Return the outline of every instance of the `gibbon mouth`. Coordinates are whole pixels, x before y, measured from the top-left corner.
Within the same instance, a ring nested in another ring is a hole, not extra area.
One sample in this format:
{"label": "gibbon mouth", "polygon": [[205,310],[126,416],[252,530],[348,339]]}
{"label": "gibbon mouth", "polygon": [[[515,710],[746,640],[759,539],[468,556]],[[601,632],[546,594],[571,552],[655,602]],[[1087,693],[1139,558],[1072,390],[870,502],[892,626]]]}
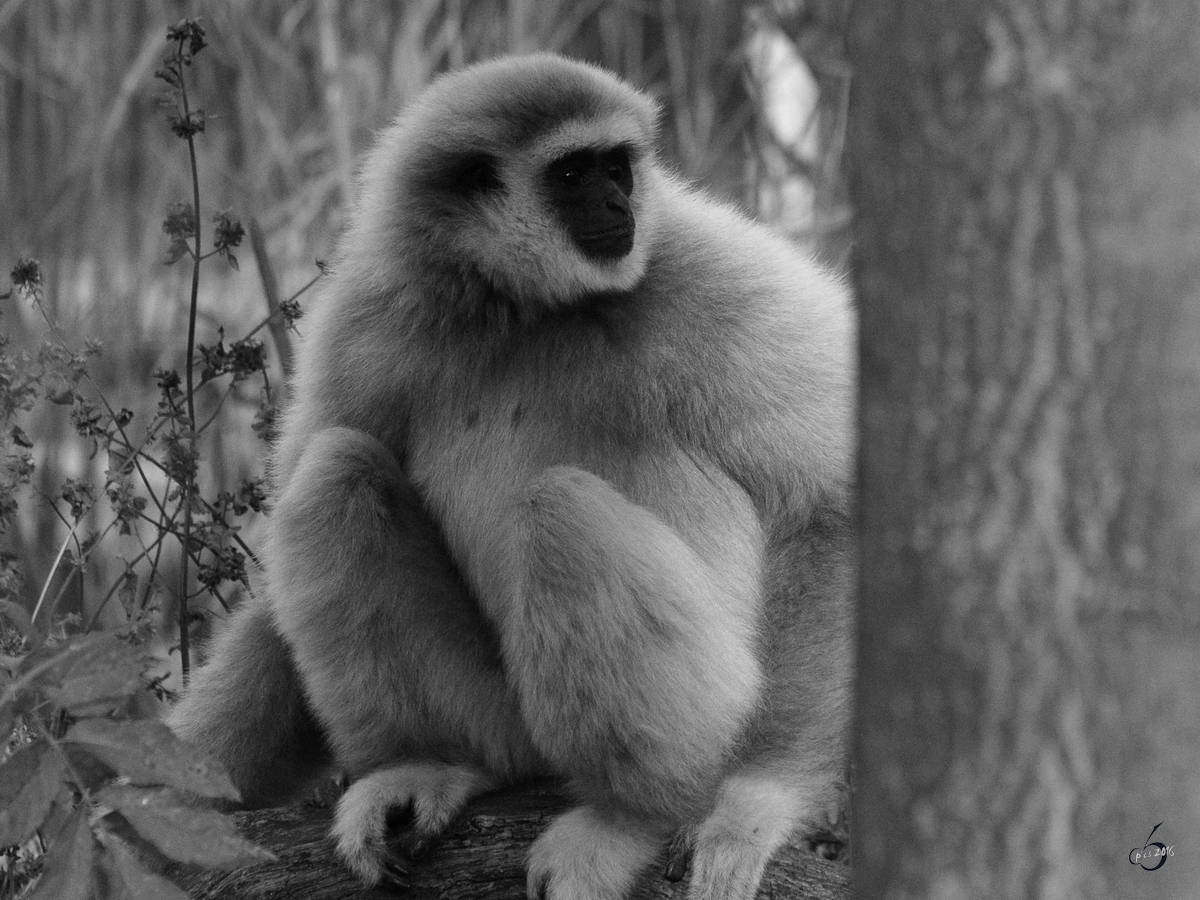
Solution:
{"label": "gibbon mouth", "polygon": [[578,236],[577,242],[583,253],[590,257],[600,259],[616,259],[627,255],[633,248],[635,228],[630,224],[623,224],[608,229]]}

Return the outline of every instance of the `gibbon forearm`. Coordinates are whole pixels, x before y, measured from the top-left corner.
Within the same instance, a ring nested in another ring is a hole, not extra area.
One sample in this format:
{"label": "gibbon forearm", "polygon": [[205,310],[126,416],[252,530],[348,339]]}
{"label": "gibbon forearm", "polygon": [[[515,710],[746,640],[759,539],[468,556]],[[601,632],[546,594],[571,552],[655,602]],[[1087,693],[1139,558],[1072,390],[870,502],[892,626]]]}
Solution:
{"label": "gibbon forearm", "polygon": [[287,598],[278,605],[277,624],[292,650],[314,713],[324,727],[337,758],[353,777],[401,758],[429,758],[480,766],[505,779],[529,772],[535,760],[512,690],[503,675],[496,638],[483,620],[412,489],[391,454],[371,436],[345,428],[329,428],[313,436],[273,513],[267,555],[272,596]]}

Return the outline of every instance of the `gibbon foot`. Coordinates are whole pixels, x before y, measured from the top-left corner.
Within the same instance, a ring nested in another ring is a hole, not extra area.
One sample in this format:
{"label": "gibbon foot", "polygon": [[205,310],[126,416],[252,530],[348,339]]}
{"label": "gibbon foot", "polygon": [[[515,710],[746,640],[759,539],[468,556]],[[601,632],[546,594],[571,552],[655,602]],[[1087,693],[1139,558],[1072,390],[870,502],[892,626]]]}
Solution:
{"label": "gibbon foot", "polygon": [[570,811],[558,817],[534,843],[530,851],[527,869],[527,895],[530,900],[623,900],[628,894],[638,874],[652,862],[660,847],[660,836],[643,824],[624,817],[603,815],[593,808],[584,806]]}
{"label": "gibbon foot", "polygon": [[[382,885],[395,889],[407,888],[408,864],[427,855],[436,839],[472,797],[490,788],[493,780],[475,769],[436,763],[406,763],[371,772],[350,786],[338,803],[332,832],[340,856],[353,873],[366,885]],[[394,839],[388,840],[388,827],[403,823],[404,833]]]}
{"label": "gibbon foot", "polygon": [[806,808],[798,786],[765,774],[742,774],[728,777],[721,786],[716,806],[695,832],[691,858],[691,876],[687,896],[688,900],[752,900],[757,893],[766,865],[803,819]]}

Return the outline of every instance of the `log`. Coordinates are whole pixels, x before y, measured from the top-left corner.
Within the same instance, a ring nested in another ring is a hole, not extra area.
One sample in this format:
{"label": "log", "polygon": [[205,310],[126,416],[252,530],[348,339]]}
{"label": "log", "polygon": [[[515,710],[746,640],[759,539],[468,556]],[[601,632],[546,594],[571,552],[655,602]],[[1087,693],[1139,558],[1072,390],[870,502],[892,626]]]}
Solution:
{"label": "log", "polygon": [[[384,888],[363,889],[338,860],[328,834],[333,810],[327,805],[310,804],[238,813],[233,816],[246,836],[275,853],[279,861],[226,872],[193,870],[172,875],[194,900],[393,900],[400,895],[407,900],[525,900],[524,860],[531,842],[543,831],[550,819],[569,805],[564,795],[552,786],[540,785],[491,793],[473,802],[425,859],[410,866],[410,887],[402,895]],[[769,865],[758,897],[763,900],[847,900],[851,895],[850,867],[846,863],[827,860],[811,852],[803,839],[796,839]],[[662,877],[663,865],[656,865],[640,881],[633,900],[683,900],[686,881],[673,885]]]}

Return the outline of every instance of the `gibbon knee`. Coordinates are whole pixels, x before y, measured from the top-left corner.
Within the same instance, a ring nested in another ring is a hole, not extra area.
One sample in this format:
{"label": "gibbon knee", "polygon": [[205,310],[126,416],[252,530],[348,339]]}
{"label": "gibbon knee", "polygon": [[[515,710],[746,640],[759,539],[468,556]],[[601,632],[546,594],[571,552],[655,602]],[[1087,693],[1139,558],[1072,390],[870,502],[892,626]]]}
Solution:
{"label": "gibbon knee", "polygon": [[[317,553],[340,575],[352,574],[351,561],[343,555],[349,552],[365,557],[388,549],[399,531],[412,531],[417,539],[433,539],[432,527],[421,507],[420,499],[403,474],[395,458],[377,439],[359,430],[331,426],[311,436],[297,468],[278,501],[274,515],[270,558],[281,561],[272,568],[285,569],[284,558]],[[315,567],[315,560],[298,566],[306,571]]]}
{"label": "gibbon knee", "polygon": [[649,511],[630,502],[604,480],[572,467],[555,467],[543,473],[527,499],[519,556],[527,568],[517,587],[512,614],[503,627],[506,654],[521,693],[523,712],[542,751],[585,786],[616,792],[625,803],[662,814],[684,815],[712,789],[724,759],[760,692],[761,669],[753,651],[757,611],[756,553],[748,546],[738,590],[729,590],[681,537]]}

